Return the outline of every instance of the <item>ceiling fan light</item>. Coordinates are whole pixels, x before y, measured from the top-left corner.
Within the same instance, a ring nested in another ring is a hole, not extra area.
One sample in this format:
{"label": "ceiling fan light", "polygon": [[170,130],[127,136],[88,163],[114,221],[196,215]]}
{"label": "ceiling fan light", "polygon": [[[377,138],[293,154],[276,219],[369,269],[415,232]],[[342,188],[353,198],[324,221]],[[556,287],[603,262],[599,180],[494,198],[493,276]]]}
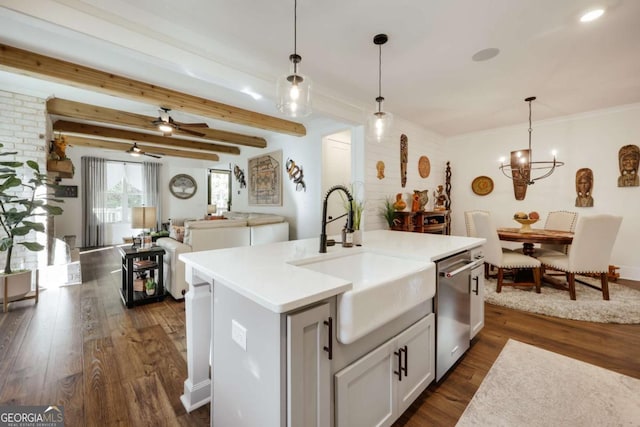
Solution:
{"label": "ceiling fan light", "polygon": [[174,128],[167,123],[162,123],[158,125],[158,130],[164,133],[165,134],[171,134]]}

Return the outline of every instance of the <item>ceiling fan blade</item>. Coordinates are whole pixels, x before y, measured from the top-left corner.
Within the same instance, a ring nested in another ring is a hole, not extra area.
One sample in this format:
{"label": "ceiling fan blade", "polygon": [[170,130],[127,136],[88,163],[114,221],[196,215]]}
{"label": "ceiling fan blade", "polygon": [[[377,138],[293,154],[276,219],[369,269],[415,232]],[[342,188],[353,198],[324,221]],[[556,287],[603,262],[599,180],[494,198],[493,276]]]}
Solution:
{"label": "ceiling fan blade", "polygon": [[206,123],[186,123],[178,122],[174,121],[174,124],[179,127],[194,127],[205,128],[209,128],[208,124]]}
{"label": "ceiling fan blade", "polygon": [[179,126],[177,126],[176,129],[182,132],[190,134],[195,136],[202,137],[206,135],[203,133],[191,130],[187,128],[183,128]]}
{"label": "ceiling fan blade", "polygon": [[160,159],[161,158],[162,158],[161,156],[149,153],[143,152],[142,154],[146,155],[147,156]]}

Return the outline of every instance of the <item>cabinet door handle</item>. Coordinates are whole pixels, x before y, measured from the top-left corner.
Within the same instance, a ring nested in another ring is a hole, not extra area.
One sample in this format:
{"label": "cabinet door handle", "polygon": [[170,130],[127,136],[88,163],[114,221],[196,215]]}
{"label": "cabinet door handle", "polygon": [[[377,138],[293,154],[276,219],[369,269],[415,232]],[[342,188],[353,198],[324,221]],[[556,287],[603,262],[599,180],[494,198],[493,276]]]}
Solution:
{"label": "cabinet door handle", "polygon": [[328,359],[332,361],[332,352],[333,330],[333,322],[332,317],[328,317],[328,321],[324,321],[324,323],[328,328],[328,346],[324,346],[324,351],[328,352]]}
{"label": "cabinet door handle", "polygon": [[405,351],[404,352],[404,365],[402,368],[402,369],[404,372],[404,376],[407,377],[408,375],[408,348],[406,344],[401,350]]}
{"label": "cabinet door handle", "polygon": [[404,349],[400,348],[399,350],[394,352],[394,353],[398,358],[398,370],[393,372],[398,376],[399,381],[402,381],[402,374],[403,370],[402,365],[402,353]]}
{"label": "cabinet door handle", "polygon": [[479,276],[476,275],[476,276],[471,279],[474,281],[475,281],[475,289],[472,291],[477,295],[479,295]]}

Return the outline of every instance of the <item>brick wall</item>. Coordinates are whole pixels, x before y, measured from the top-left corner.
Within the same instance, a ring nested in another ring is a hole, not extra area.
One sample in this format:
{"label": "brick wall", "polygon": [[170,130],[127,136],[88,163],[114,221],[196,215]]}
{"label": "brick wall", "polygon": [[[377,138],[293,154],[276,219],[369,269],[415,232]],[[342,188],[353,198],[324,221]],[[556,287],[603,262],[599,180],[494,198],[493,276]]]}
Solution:
{"label": "brick wall", "polygon": [[[36,160],[40,166],[41,171],[46,171],[46,133],[47,129],[46,120],[46,103],[45,99],[0,90],[0,141],[3,145],[2,150],[18,152],[14,157],[17,161],[25,162],[29,160]],[[14,247],[12,262],[12,268],[21,268],[32,269],[39,265],[46,265],[46,250],[36,253],[28,251],[21,244]],[[46,246],[46,235],[37,232],[38,236],[31,234],[27,237],[30,241],[36,238],[42,244]],[[6,252],[0,252],[0,271],[2,270],[6,259]],[[31,169],[24,168],[23,180],[29,180]],[[3,236],[4,231],[0,230]]]}

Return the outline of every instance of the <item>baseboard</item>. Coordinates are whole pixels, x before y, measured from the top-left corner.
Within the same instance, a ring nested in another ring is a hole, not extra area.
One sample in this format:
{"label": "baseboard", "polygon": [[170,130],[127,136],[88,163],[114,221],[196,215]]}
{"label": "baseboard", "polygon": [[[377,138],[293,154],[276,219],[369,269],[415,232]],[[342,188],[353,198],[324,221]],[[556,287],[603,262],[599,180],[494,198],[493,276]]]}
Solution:
{"label": "baseboard", "polygon": [[640,267],[636,266],[619,266],[620,268],[619,270],[620,278],[630,280],[640,281]]}

